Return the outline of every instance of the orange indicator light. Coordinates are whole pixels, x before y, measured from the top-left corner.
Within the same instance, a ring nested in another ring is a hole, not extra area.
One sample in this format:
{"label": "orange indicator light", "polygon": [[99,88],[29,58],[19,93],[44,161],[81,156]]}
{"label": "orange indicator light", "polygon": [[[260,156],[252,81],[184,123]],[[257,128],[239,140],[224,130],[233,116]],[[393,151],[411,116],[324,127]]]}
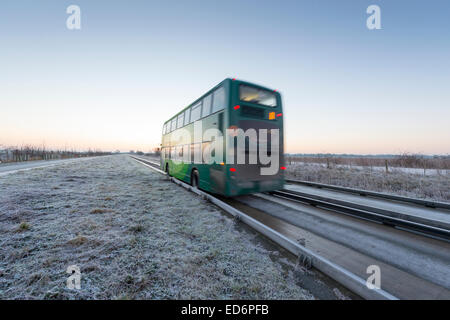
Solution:
{"label": "orange indicator light", "polygon": [[269,112],[269,120],[274,120],[275,118],[275,112]]}

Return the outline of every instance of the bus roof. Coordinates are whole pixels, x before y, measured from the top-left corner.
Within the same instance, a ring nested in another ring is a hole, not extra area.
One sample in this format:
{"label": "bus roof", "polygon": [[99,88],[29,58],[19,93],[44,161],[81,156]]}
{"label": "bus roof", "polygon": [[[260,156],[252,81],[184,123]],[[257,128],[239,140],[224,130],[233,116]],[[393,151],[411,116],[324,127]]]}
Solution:
{"label": "bus roof", "polygon": [[280,93],[276,90],[265,87],[254,83],[236,79],[237,78],[225,78],[225,79],[209,90],[193,102],[186,107],[181,110],[173,116],[168,120],[164,122],[164,126],[165,125],[182,113],[186,111],[186,110],[194,105],[216,89],[228,81],[236,81],[240,83],[240,84],[244,84],[255,87],[270,91],[276,92],[278,94]]}

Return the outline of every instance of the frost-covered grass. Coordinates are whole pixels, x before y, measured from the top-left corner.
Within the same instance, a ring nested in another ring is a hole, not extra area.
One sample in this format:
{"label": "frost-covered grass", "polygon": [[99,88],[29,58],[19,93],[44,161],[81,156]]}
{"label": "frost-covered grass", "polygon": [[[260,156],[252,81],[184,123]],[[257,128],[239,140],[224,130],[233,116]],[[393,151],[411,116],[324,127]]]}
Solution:
{"label": "frost-covered grass", "polygon": [[[248,230],[240,228],[233,220],[205,201],[168,181],[165,177],[154,172],[123,155],[118,155],[11,174],[0,178],[0,299],[210,299],[214,298],[263,299],[312,299],[313,295],[297,285],[295,265],[285,262],[276,249],[270,250]],[[72,264],[81,268],[81,290],[66,289],[67,269]]]}
{"label": "frost-covered grass", "polygon": [[404,168],[390,168],[388,173],[370,167],[338,166],[332,165],[328,168],[326,164],[310,163],[294,163],[287,166],[287,177],[293,179],[302,180],[362,189],[418,198],[428,199],[438,201],[450,202],[450,177],[448,171],[444,170],[432,175],[425,175],[419,172],[404,170]]}
{"label": "frost-covered grass", "polygon": [[[438,201],[450,202],[450,170],[442,169],[429,169],[425,170],[416,168],[392,167],[388,167],[388,173],[386,173],[385,167],[347,165],[321,163],[307,162],[288,162],[286,173],[288,178],[355,188],[388,193],[410,197],[420,198]],[[159,162],[159,158],[142,156],[156,162]]]}

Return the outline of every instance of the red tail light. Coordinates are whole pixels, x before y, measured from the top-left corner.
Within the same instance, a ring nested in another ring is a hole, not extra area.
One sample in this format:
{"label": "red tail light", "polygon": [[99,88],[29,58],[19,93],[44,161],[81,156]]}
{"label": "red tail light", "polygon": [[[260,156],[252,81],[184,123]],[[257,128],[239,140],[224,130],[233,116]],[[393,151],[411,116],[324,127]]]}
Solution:
{"label": "red tail light", "polygon": [[234,168],[230,168],[231,173],[232,172],[236,172],[236,169]]}
{"label": "red tail light", "polygon": [[282,113],[280,113],[275,116],[280,117],[282,116]]}
{"label": "red tail light", "polygon": [[237,105],[233,107],[235,108],[233,109],[238,110],[240,107],[240,105]]}
{"label": "red tail light", "polygon": [[286,170],[286,168],[287,167],[283,166],[279,168],[282,170]]}

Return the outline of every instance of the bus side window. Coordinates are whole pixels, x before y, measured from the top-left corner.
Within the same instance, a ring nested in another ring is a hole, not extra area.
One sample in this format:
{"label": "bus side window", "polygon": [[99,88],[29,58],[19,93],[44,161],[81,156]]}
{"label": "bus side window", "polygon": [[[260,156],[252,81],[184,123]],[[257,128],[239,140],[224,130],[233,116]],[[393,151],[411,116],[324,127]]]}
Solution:
{"label": "bus side window", "polygon": [[200,119],[201,115],[201,103],[198,103],[198,104],[192,107],[191,114],[191,122],[193,122],[199,119]]}
{"label": "bus side window", "polygon": [[186,110],[185,113],[184,121],[184,125],[186,125],[190,123],[190,111],[191,109],[190,108]]}
{"label": "bus side window", "polygon": [[203,104],[202,117],[205,117],[209,115],[210,113],[211,107],[211,103],[212,99],[211,95],[209,95],[203,99]]}
{"label": "bus side window", "polygon": [[[191,161],[190,156],[191,155],[189,151],[190,151],[189,149],[190,145],[188,144],[184,145],[183,146],[183,152],[182,150],[183,157],[183,161],[184,163],[184,160],[188,161],[187,162],[187,163],[191,163],[192,159]],[[187,158],[185,159],[184,158]]]}
{"label": "bus side window", "polygon": [[213,100],[212,109],[211,113],[214,113],[220,110],[224,109],[225,105],[225,91],[224,87],[221,87],[216,90],[215,91],[213,95]]}
{"label": "bus side window", "polygon": [[[201,143],[192,143],[190,147],[191,155],[191,162],[195,164],[201,163],[201,157],[202,159],[201,150]],[[196,153],[197,155],[197,159],[196,158]],[[199,163],[198,161],[199,159],[200,161]],[[196,159],[197,161],[196,163]]]}
{"label": "bus side window", "polygon": [[207,141],[209,142],[203,142],[202,145],[202,163],[209,164],[211,157],[211,152],[210,148],[211,146],[211,142]]}
{"label": "bus side window", "polygon": [[176,128],[176,123],[177,119],[175,117],[171,122],[171,131],[174,131]]}
{"label": "bus side window", "polygon": [[223,122],[224,114],[222,111],[220,114],[219,112],[218,119],[218,129],[222,132],[224,132],[223,127]]}
{"label": "bus side window", "polygon": [[183,146],[178,146],[178,154],[179,160],[181,160],[183,156]]}
{"label": "bus side window", "polygon": [[179,128],[183,127],[184,123],[184,113],[183,113],[179,115],[177,119],[177,128]]}

